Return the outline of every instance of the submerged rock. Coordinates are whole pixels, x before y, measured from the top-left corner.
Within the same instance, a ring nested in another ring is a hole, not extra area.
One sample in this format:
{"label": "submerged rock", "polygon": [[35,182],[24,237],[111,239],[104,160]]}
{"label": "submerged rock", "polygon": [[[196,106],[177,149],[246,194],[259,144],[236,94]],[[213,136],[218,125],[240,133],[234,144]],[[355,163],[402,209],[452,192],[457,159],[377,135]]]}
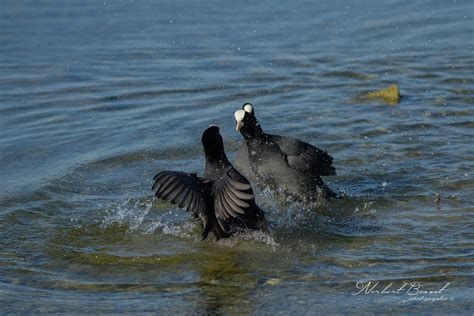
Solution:
{"label": "submerged rock", "polygon": [[391,104],[398,104],[400,101],[400,94],[398,86],[396,84],[392,84],[388,87],[377,91],[369,92],[367,92],[365,96],[369,99],[382,99],[388,103]]}

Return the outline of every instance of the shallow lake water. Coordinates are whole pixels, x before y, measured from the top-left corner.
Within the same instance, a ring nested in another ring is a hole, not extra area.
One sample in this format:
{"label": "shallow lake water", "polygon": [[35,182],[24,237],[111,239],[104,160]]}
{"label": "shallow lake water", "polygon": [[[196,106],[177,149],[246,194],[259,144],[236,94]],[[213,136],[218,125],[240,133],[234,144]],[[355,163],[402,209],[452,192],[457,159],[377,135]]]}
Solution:
{"label": "shallow lake water", "polygon": [[[427,1],[293,2],[277,4],[264,1],[223,2],[165,1],[49,1],[5,1],[0,12],[0,304],[1,313],[132,313],[215,314],[414,313],[473,313],[474,251],[474,142],[474,3],[470,1]],[[220,124],[228,155],[233,158],[242,138],[235,132],[233,112],[247,102],[253,103],[262,125],[267,132],[298,137],[330,152],[339,175],[325,179],[330,186],[348,197],[307,207],[281,198],[266,188],[258,188],[257,200],[271,222],[269,232],[245,233],[223,241],[200,241],[200,228],[185,211],[153,199],[151,188],[153,175],[160,170],[203,171],[203,156],[199,135],[211,123]],[[395,82],[403,95],[398,105],[362,98],[363,93],[384,88]],[[358,292],[369,281],[373,291]]]}

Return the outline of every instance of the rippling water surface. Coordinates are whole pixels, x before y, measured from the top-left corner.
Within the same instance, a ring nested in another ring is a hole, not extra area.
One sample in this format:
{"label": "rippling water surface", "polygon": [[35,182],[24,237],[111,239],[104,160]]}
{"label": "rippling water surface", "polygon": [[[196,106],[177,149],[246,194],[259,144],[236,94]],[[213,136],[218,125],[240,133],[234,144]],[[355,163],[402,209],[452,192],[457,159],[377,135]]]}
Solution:
{"label": "rippling water surface", "polygon": [[[403,312],[472,313],[474,272],[474,180],[474,109],[474,5],[472,1],[422,1],[302,2],[282,4],[260,1],[232,2],[116,1],[112,2],[54,1],[5,1],[0,12],[0,301],[2,312],[112,313],[126,312],[302,314],[316,312]],[[260,189],[256,198],[273,224],[268,233],[248,233],[227,240],[200,242],[199,226],[184,211],[152,199],[150,188],[154,172],[165,169],[202,171],[203,163],[200,134],[209,123],[220,123],[228,154],[233,157],[242,137],[234,132],[233,112],[245,102],[253,102],[263,127],[269,132],[299,137],[331,152],[339,176],[325,178],[331,186],[349,197],[307,208],[278,198],[267,189]],[[405,282],[419,281],[424,290],[437,290],[450,283],[441,295],[425,294],[426,298],[445,297],[441,302],[407,301],[408,294],[354,294],[357,282],[370,281],[399,288]],[[403,97],[398,105],[360,98],[364,93],[386,87],[397,82]]]}

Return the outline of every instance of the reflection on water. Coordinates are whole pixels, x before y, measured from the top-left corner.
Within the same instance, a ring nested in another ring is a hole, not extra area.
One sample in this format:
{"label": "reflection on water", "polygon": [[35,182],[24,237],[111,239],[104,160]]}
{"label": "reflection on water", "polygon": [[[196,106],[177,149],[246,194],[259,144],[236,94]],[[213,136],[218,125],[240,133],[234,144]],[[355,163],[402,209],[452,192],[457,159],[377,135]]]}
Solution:
{"label": "reflection on water", "polygon": [[[473,8],[471,1],[406,3],[368,1],[363,3],[218,3],[121,1],[90,3],[79,1],[39,3],[33,1],[5,3],[0,11],[0,126],[0,303],[4,313],[82,313],[281,314],[370,312],[427,313],[472,312],[473,242],[472,199],[474,195],[472,138],[474,93]],[[257,188],[257,201],[269,218],[269,231],[244,233],[227,240],[200,242],[200,227],[186,212],[152,198],[152,176],[161,169],[202,171],[201,131],[211,123],[219,124],[231,159],[240,146],[241,136],[235,133],[233,112],[247,101],[255,104],[262,127],[272,133],[298,137],[327,150],[333,157],[339,176],[325,178],[329,186],[348,195],[345,199],[303,206],[264,188]],[[403,296],[351,295],[358,281],[404,282],[418,281],[426,288],[440,288],[449,281],[445,302],[402,302]],[[403,98],[395,105],[360,97],[366,92],[382,90],[396,82]]]}

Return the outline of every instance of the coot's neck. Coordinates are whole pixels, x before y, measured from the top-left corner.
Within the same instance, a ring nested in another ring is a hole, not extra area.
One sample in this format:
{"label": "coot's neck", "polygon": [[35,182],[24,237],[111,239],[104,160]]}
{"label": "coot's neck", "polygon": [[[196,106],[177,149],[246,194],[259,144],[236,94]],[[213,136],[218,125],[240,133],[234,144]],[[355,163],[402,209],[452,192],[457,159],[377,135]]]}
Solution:
{"label": "coot's neck", "polygon": [[210,149],[205,149],[205,157],[206,161],[205,172],[205,176],[207,177],[213,174],[218,170],[222,170],[228,167],[230,164],[224,150]]}
{"label": "coot's neck", "polygon": [[254,140],[265,139],[266,135],[261,127],[260,123],[256,120],[255,119],[255,123],[250,126],[249,125],[246,129],[245,124],[241,131],[241,133],[246,141],[248,142]]}

